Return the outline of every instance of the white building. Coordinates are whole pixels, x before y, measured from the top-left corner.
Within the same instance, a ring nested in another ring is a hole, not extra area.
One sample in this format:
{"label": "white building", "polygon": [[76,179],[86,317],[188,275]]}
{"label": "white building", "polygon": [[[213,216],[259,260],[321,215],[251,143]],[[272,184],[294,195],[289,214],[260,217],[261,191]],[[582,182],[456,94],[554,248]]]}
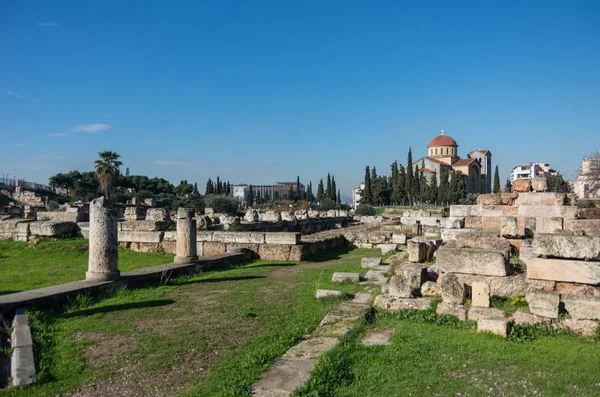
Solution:
{"label": "white building", "polygon": [[355,211],[358,206],[362,197],[362,193],[365,187],[364,181],[363,183],[360,183],[358,187],[353,189],[352,194],[352,207]]}
{"label": "white building", "polygon": [[596,199],[600,198],[600,152],[597,152],[595,155],[588,158],[583,159],[579,177],[573,184],[573,190],[577,195],[578,198],[583,199]]}
{"label": "white building", "polygon": [[531,179],[535,177],[540,177],[548,174],[552,175],[556,175],[556,170],[552,169],[548,163],[540,162],[536,163],[532,163],[519,165],[513,168],[511,175],[511,181],[518,179]]}

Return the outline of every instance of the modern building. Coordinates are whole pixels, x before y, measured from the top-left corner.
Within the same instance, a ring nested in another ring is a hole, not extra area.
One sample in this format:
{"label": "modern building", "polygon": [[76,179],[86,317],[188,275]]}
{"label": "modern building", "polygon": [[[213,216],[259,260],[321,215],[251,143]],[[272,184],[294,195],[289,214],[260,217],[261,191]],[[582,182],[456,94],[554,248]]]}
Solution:
{"label": "modern building", "polygon": [[[265,199],[272,200],[275,198],[282,198],[286,197],[291,187],[294,192],[296,192],[296,182],[277,182],[273,185],[252,185],[252,187],[255,197],[261,197]],[[239,184],[233,186],[233,197],[243,200],[245,196],[245,193],[249,186],[249,184]],[[303,196],[305,192],[305,186],[301,182],[300,187],[300,191]]]}
{"label": "modern building", "polygon": [[352,207],[355,211],[358,206],[362,197],[362,193],[365,188],[365,183],[363,182],[364,183],[360,183],[358,187],[353,189],[352,194]]}
{"label": "modern building", "polygon": [[461,158],[458,154],[458,144],[453,138],[447,135],[443,132],[431,140],[427,148],[428,155],[413,162],[413,168],[419,167],[419,171],[426,180],[430,181],[433,175],[437,175],[438,185],[440,180],[439,175],[444,168],[451,174],[458,171],[462,173],[465,183],[467,193],[487,193],[491,192],[492,166],[492,155],[490,151],[478,149],[470,152],[467,158]]}
{"label": "modern building", "polygon": [[577,180],[573,184],[573,192],[581,199],[595,199],[600,198],[600,152],[598,152],[593,156],[591,156],[582,160],[582,165],[580,169],[580,174]]}
{"label": "modern building", "polygon": [[551,168],[548,163],[541,162],[535,163],[534,162],[527,164],[522,164],[514,167],[511,173],[511,181],[518,179],[531,179],[535,177],[540,177],[546,175],[556,175],[556,170]]}

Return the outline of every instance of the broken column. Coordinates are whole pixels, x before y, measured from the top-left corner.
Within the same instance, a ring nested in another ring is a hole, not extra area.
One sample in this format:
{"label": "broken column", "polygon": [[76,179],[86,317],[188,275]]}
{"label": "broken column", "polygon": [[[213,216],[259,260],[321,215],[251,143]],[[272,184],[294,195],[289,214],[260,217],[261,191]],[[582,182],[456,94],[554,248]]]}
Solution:
{"label": "broken column", "polygon": [[118,268],[118,242],[117,219],[115,212],[110,202],[103,197],[93,200],[90,204],[89,245],[89,251],[88,270],[86,274],[86,280],[91,281],[104,281],[115,280],[120,277],[120,272]]}
{"label": "broken column", "polygon": [[194,218],[194,210],[190,208],[179,208],[177,212],[177,229],[176,252],[176,256],[174,260],[175,263],[191,263],[198,260],[197,252],[196,231],[196,221]]}

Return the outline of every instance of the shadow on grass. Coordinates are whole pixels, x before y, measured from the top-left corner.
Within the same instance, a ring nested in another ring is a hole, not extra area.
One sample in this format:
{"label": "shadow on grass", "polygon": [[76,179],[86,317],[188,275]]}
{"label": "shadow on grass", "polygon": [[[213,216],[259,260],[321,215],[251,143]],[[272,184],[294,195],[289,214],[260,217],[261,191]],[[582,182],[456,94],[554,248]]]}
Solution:
{"label": "shadow on grass", "polygon": [[320,252],[312,255],[306,260],[309,262],[323,262],[340,259],[342,254],[343,255],[347,254],[351,251],[351,247],[341,247],[336,249],[328,251]]}
{"label": "shadow on grass", "polygon": [[177,280],[173,282],[173,285],[182,285],[195,284],[214,283],[232,281],[237,281],[257,279],[262,279],[267,277],[265,276],[240,276],[238,277],[214,278],[195,280],[196,279],[184,280],[180,280],[182,281]]}
{"label": "shadow on grass", "polygon": [[249,268],[268,267],[290,267],[297,266],[297,263],[293,262],[289,263],[268,263],[252,265],[252,264],[245,267]]}
{"label": "shadow on grass", "polygon": [[61,317],[66,318],[70,318],[82,316],[87,316],[96,314],[101,313],[107,313],[115,311],[127,310],[131,309],[150,308],[165,306],[175,303],[175,301],[170,299],[164,299],[160,300],[155,300],[112,305],[80,310],[70,313],[66,313]]}

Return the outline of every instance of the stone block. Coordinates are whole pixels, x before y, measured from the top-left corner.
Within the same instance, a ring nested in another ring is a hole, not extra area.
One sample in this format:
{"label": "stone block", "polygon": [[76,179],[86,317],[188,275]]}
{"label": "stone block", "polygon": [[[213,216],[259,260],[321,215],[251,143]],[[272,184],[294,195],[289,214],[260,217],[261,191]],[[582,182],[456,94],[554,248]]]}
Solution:
{"label": "stone block", "polygon": [[537,225],[537,218],[533,217],[520,217],[523,219],[524,227],[524,234],[526,238],[531,238],[535,236]]}
{"label": "stone block", "polygon": [[546,177],[535,177],[531,179],[531,186],[533,191],[536,192],[546,192],[548,189],[547,181]]}
{"label": "stone block", "polygon": [[509,329],[511,323],[509,319],[503,318],[497,318],[493,319],[481,319],[477,321],[477,332],[489,332],[503,337],[507,337]]}
{"label": "stone block", "polygon": [[410,281],[401,275],[395,275],[390,278],[388,285],[388,294],[392,296],[404,298],[408,298],[412,297],[412,289],[410,285]]}
{"label": "stone block", "polygon": [[223,254],[227,252],[227,247],[226,243],[218,242],[206,241],[204,242],[203,243],[203,248],[202,255],[205,256],[210,256]]}
{"label": "stone block", "polygon": [[149,243],[160,243],[162,240],[163,232],[142,231],[118,231],[118,238],[119,242],[126,242]]}
{"label": "stone block", "polygon": [[437,250],[436,263],[438,270],[442,272],[455,273],[477,274],[495,276],[507,276],[509,267],[505,252],[496,250],[487,250],[472,248],[462,248],[442,247]]}
{"label": "stone block", "polygon": [[75,231],[76,227],[76,223],[72,222],[64,221],[44,221],[42,222],[39,221],[35,222],[31,222],[29,228],[30,234],[34,236],[55,237],[59,237],[67,235],[72,235]]}
{"label": "stone block", "polygon": [[208,242],[213,241],[213,233],[215,232],[207,231],[197,231],[197,241],[206,241]]}
{"label": "stone block", "polygon": [[290,260],[291,245],[275,244],[262,244],[259,248],[259,255],[261,259],[268,260],[277,260],[286,261]]}
{"label": "stone block", "polygon": [[407,243],[407,233],[395,232],[392,235],[392,243],[397,244],[406,245]]}
{"label": "stone block", "polygon": [[564,229],[577,233],[593,236],[600,236],[600,219],[564,219]]}
{"label": "stone block", "polygon": [[378,246],[381,250],[382,255],[386,255],[388,253],[396,250],[397,246],[397,244],[379,244]]}
{"label": "stone block", "polygon": [[136,206],[130,206],[132,207],[127,207],[124,212],[124,219],[129,220],[135,221],[138,220],[144,220],[146,215],[144,208]]}
{"label": "stone block", "polygon": [[139,220],[135,221],[125,221],[119,222],[119,230],[126,231],[165,231],[167,228],[167,223],[163,221]]}
{"label": "stone block", "polygon": [[37,221],[58,221],[71,222],[75,223],[81,220],[78,212],[51,211],[46,212],[37,212],[36,217]]}
{"label": "stone block", "polygon": [[499,216],[495,217],[485,216],[487,217],[482,217],[482,229],[486,231],[491,231],[496,233],[500,233],[501,227],[501,217]]}
{"label": "stone block", "polygon": [[472,229],[468,228],[470,229],[441,229],[441,233],[440,236],[443,241],[448,242],[457,240],[460,236],[467,234],[468,235],[472,234],[477,231],[476,229]]}
{"label": "stone block", "polygon": [[525,192],[529,192],[532,190],[531,181],[530,179],[517,179],[512,182],[512,187],[514,192],[520,192],[518,193]]}
{"label": "stone block", "polygon": [[427,268],[421,265],[417,265],[407,262],[407,263],[400,265],[396,267],[394,273],[404,278],[408,284],[412,292],[417,291],[421,288],[421,286],[427,279]]}
{"label": "stone block", "polygon": [[450,205],[450,217],[482,217],[482,205]]}
{"label": "stone block", "polygon": [[533,241],[533,255],[538,256],[543,256],[560,258],[579,259],[600,259],[600,237],[580,236],[556,234],[542,234],[538,233]]}
{"label": "stone block", "polygon": [[17,387],[30,385],[36,382],[35,364],[34,361],[33,350],[31,346],[27,347],[22,347],[14,349],[11,359],[11,368],[12,386]]}
{"label": "stone block", "polygon": [[332,282],[348,282],[357,283],[360,281],[360,277],[359,273],[339,272],[335,272],[332,277]]}
{"label": "stone block", "polygon": [[457,277],[453,274],[445,274],[438,279],[439,289],[441,293],[443,301],[450,304],[458,305],[462,305],[464,301],[465,297],[465,289],[463,284],[458,281]]}
{"label": "stone block", "polygon": [[484,282],[480,281],[474,281],[472,284],[472,306],[481,307],[489,307],[490,301],[490,288],[488,284]]}
{"label": "stone block", "polygon": [[526,299],[528,303],[531,313],[544,317],[551,318],[557,318],[558,316],[560,298],[559,294],[554,292],[537,291],[535,292],[530,292],[526,294]]}
{"label": "stone block", "polygon": [[431,281],[427,281],[421,285],[421,294],[423,297],[427,297],[432,298],[437,297],[440,295],[438,285],[436,282]]}
{"label": "stone block", "polygon": [[[290,251],[289,260],[292,261],[304,261],[308,259],[310,255],[310,250],[308,246],[306,245],[295,245],[290,247]],[[258,248],[257,251],[258,253]]]}
{"label": "stone block", "polygon": [[380,309],[390,311],[399,311],[412,309],[413,310],[426,310],[430,307],[431,299],[425,298],[403,298],[391,296],[392,295],[383,294],[377,296],[373,304],[373,308]]}
{"label": "stone block", "polygon": [[506,252],[511,252],[511,247],[510,243],[507,239],[499,237],[494,233],[482,232],[473,232],[456,235],[456,241],[455,239],[457,248],[476,248],[486,250],[494,250]]}
{"label": "stone block", "polygon": [[518,216],[542,218],[559,217],[561,216],[561,207],[557,205],[552,206],[532,205],[523,205],[518,207]]}
{"label": "stone block", "polygon": [[461,321],[466,321],[467,316],[467,312],[466,308],[462,305],[451,304],[444,302],[440,302],[436,308],[436,313],[440,315],[452,315],[457,317]]}
{"label": "stone block", "polygon": [[382,258],[374,257],[365,257],[361,259],[361,267],[364,268],[370,268],[375,267],[381,265],[382,261]]}
{"label": "stone block", "polygon": [[318,299],[330,297],[335,296],[341,296],[344,294],[340,291],[334,290],[325,290],[317,289],[315,297]]}
{"label": "stone block", "polygon": [[146,215],[145,220],[150,221],[166,221],[170,220],[167,209],[165,208],[149,208],[146,213]]}
{"label": "stone block", "polygon": [[280,214],[278,211],[270,210],[272,211],[267,211],[264,213],[259,214],[259,217],[260,221],[265,222],[277,223],[281,222],[282,219]]}
{"label": "stone block", "polygon": [[477,198],[477,204],[488,205],[497,205],[512,206],[517,198],[519,194],[517,193],[494,193],[490,194],[480,194]]}
{"label": "stone block", "polygon": [[565,309],[571,316],[573,319],[577,319],[600,320],[600,299],[591,299],[568,297],[570,298],[563,298],[563,301]]}
{"label": "stone block", "polygon": [[412,239],[407,242],[407,250],[409,257],[409,261],[416,263],[424,263],[427,259],[428,249],[428,245],[422,241],[418,241]]}
{"label": "stone block", "polygon": [[265,233],[265,242],[268,244],[276,244],[295,245],[300,243],[300,233],[294,233],[280,232],[278,233]]}
{"label": "stone block", "polygon": [[518,310],[512,315],[513,322],[518,325],[525,324],[550,323],[548,322],[552,321],[548,318],[539,316],[531,313],[528,313]]}
{"label": "stone block", "polygon": [[576,260],[558,259],[548,259],[532,257],[526,259],[527,271],[527,277],[531,279],[536,279],[557,281],[579,283],[594,285],[600,284],[600,262],[589,262]]}
{"label": "stone block", "polygon": [[493,308],[471,307],[468,312],[467,317],[469,321],[478,321],[482,319],[504,318],[504,313],[500,310]]}
{"label": "stone block", "polygon": [[466,217],[465,220],[465,228],[472,229],[483,229],[483,218],[481,217]]}
{"label": "stone block", "polygon": [[593,320],[585,320],[569,319],[565,319],[563,323],[564,327],[572,332],[580,334],[584,336],[594,336],[598,327],[598,322]]}
{"label": "stone block", "polygon": [[523,234],[519,232],[517,217],[501,217],[501,236],[505,238],[518,238]]}
{"label": "stone block", "polygon": [[364,279],[370,282],[373,282],[377,284],[387,284],[389,281],[389,277],[386,276],[384,271],[377,269],[373,269],[371,270],[370,270],[365,274]]}

